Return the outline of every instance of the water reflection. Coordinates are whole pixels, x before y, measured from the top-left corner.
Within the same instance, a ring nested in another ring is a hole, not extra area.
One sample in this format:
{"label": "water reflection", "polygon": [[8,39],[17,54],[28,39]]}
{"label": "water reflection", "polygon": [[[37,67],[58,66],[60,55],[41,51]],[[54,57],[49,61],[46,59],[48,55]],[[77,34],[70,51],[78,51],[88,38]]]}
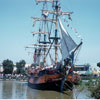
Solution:
{"label": "water reflection", "polygon": [[[7,99],[8,97],[9,99],[12,98],[12,84],[9,84],[8,82],[4,82],[4,84],[2,83],[2,91],[1,91],[2,92],[2,97],[3,99]],[[8,84],[7,83],[8,83]]]}
{"label": "water reflection", "polygon": [[2,84],[3,85],[1,81],[0,83],[0,100],[2,97],[2,86],[3,88]]}
{"label": "water reflection", "polygon": [[61,99],[59,98],[64,99],[71,99],[72,97],[72,92],[70,91],[66,91],[65,93],[61,93],[56,91],[42,90],[38,90],[29,88],[27,85],[27,83],[15,81],[0,81],[0,99]]}

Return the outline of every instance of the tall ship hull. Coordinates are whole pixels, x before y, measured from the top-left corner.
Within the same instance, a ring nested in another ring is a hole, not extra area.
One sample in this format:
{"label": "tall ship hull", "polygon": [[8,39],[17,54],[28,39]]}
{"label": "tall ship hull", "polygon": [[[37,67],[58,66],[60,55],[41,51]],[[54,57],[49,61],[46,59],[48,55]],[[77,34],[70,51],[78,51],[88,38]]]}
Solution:
{"label": "tall ship hull", "polygon": [[[57,89],[63,91],[63,90],[68,88],[72,90],[73,84],[75,81],[75,77],[73,72],[75,61],[75,56],[77,52],[77,50],[81,47],[82,43],[82,41],[77,45],[73,39],[71,37],[64,27],[62,23],[61,16],[65,16],[64,15],[68,16],[68,20],[72,21],[72,20],[71,16],[72,12],[65,12],[61,11],[60,0],[36,0],[36,4],[41,3],[43,4],[42,13],[40,18],[36,17],[32,17],[32,18],[34,22],[34,28],[36,23],[36,22],[40,22],[38,32],[32,32],[33,34],[33,38],[36,36],[34,43],[30,46],[25,47],[34,49],[33,58],[34,62],[28,69],[28,85],[34,88],[43,89]],[[49,3],[53,6],[51,6],[51,10],[48,9],[48,3]],[[69,23],[67,26],[69,27]],[[37,37],[37,41],[36,39]],[[78,80],[80,80],[79,78]],[[52,18],[49,18],[50,17]]]}
{"label": "tall ship hull", "polygon": [[33,88],[42,89],[52,89],[57,90],[55,89],[60,90],[61,89],[61,85],[63,85],[63,82],[65,75],[67,75],[67,77],[65,81],[65,83],[68,85],[64,85],[67,87],[66,88],[72,89],[73,84],[72,81],[73,81],[72,78],[72,72],[71,70],[69,74],[66,74],[66,71],[67,70],[62,69],[64,70],[60,69],[42,69],[44,70],[40,69],[42,70],[37,69],[39,70],[34,72],[36,73],[30,73],[30,75],[28,79],[28,85]]}
{"label": "tall ship hull", "polygon": [[39,67],[36,69],[37,68],[31,69],[29,69],[28,84],[28,86],[32,87],[31,88],[43,90],[47,89],[50,90],[64,91],[64,90],[68,89],[72,90],[73,89],[73,85],[78,83],[81,79],[80,77],[78,78],[75,74],[74,76],[73,69],[74,68],[69,68],[68,70],[68,66],[64,67],[65,66],[59,66],[58,64],[58,66],[54,68],[55,67],[47,68],[43,68]]}

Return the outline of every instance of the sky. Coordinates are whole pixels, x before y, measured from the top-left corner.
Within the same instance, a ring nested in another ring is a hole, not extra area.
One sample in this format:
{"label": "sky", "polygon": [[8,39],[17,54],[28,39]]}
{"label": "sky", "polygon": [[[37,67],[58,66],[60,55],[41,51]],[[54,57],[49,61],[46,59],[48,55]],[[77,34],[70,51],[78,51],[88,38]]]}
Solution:
{"label": "sky", "polygon": [[[30,18],[33,16],[40,16],[41,13],[38,11],[41,9],[41,5],[40,3],[37,7],[35,1],[36,0],[0,0],[0,62],[1,64],[3,60],[8,59],[12,60],[15,63],[23,59],[28,63],[32,63],[33,62],[33,58],[31,54],[30,56],[25,49],[24,47],[33,43],[34,40],[31,32],[34,31],[33,26],[32,28],[33,22],[34,21]],[[77,29],[83,40],[83,44],[80,52],[78,57],[77,64],[87,64],[85,63],[94,64],[100,62],[100,0],[60,0],[62,8],[60,8],[64,11],[72,11],[74,12],[71,17],[72,17],[72,25]]]}

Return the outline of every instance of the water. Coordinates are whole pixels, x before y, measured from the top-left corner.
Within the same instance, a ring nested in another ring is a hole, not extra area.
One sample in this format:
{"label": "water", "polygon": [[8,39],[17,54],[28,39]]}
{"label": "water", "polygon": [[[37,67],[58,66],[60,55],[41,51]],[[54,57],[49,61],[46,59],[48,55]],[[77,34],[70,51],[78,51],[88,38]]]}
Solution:
{"label": "water", "polygon": [[80,99],[94,99],[90,97],[90,92],[86,89],[82,90],[84,91],[79,92],[77,89],[77,87],[74,88],[73,91],[68,90],[68,91],[63,92],[65,93],[61,93],[57,91],[45,90],[41,90],[33,89],[27,86],[27,82],[13,81],[0,81],[0,99],[73,99],[71,98]]}
{"label": "water", "polygon": [[95,99],[90,96],[91,95],[90,91],[87,90],[87,88],[85,88],[80,92],[78,88],[77,87],[73,89],[73,98],[78,99]]}
{"label": "water", "polygon": [[70,91],[64,91],[66,92],[62,93],[55,91],[45,90],[41,90],[31,89],[31,88],[27,86],[27,82],[12,81],[0,81],[0,99],[72,99],[72,91],[68,90]]}

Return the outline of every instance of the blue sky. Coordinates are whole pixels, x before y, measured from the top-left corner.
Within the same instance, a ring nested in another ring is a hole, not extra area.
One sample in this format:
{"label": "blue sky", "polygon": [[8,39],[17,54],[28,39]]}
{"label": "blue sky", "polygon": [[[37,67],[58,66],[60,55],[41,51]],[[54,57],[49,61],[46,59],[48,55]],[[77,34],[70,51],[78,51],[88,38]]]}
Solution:
{"label": "blue sky", "polygon": [[[41,5],[36,6],[35,1],[36,0],[0,0],[0,62],[1,62],[5,59],[10,59],[15,62],[16,62],[22,59],[25,59],[27,63],[32,63],[32,55],[28,55],[24,47],[33,43],[33,37],[31,33],[33,30],[33,26],[32,28],[33,22],[31,18],[33,16],[40,16],[39,9],[41,9]],[[91,64],[96,63],[100,61],[100,19],[100,0],[61,0],[62,10],[67,11],[73,11],[72,18],[73,19],[72,24],[78,31],[78,33],[82,36],[83,40],[83,45],[80,53],[79,54],[79,55],[77,63],[80,64],[89,63]]]}

